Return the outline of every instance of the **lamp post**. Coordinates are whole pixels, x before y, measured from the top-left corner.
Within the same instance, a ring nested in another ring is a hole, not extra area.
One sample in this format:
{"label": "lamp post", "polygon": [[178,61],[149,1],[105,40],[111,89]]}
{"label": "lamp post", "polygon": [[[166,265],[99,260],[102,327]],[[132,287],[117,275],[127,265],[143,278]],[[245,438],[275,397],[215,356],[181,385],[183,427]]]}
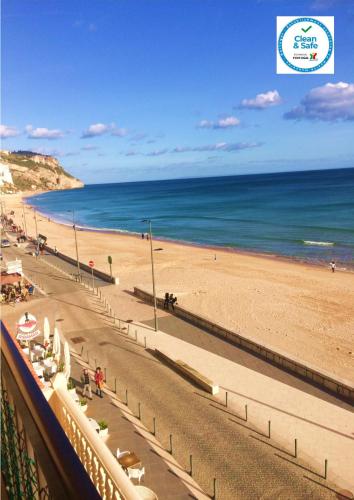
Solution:
{"label": "lamp post", "polygon": [[74,237],[75,241],[76,256],[78,273],[78,278],[80,282],[81,279],[81,274],[78,249],[77,237],[75,219],[75,213],[74,209],[71,210],[68,211],[71,212],[72,212],[73,222]]}
{"label": "lamp post", "polygon": [[28,237],[27,228],[26,222],[26,218],[24,204],[22,204],[23,213],[24,225],[26,239]]}
{"label": "lamp post", "polygon": [[154,263],[153,254],[152,231],[152,223],[150,219],[145,219],[141,221],[147,223],[148,223],[149,227],[150,243],[151,258],[152,278],[153,291],[154,309],[154,327],[155,331],[158,331],[157,307],[156,293],[155,284],[155,282]]}
{"label": "lamp post", "polygon": [[37,247],[36,256],[37,258],[39,255],[39,244],[38,231],[37,220],[36,211],[33,207],[34,215],[35,224],[36,238],[36,243]]}

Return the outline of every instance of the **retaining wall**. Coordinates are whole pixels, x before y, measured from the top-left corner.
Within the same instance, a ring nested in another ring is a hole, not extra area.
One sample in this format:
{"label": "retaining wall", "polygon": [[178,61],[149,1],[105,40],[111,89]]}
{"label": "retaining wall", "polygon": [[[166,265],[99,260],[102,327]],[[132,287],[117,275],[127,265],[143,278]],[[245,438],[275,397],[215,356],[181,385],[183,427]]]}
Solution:
{"label": "retaining wall", "polygon": [[[271,349],[254,340],[242,336],[192,312],[179,306],[175,306],[174,315],[217,336],[222,337],[250,352],[255,354],[264,359],[313,383],[324,388],[328,391],[334,393],[344,399],[354,403],[354,387],[349,381],[341,379],[334,379],[331,375],[324,372],[320,372],[309,364],[306,365],[299,360],[289,357],[289,355]],[[141,299],[147,302],[153,303],[153,295],[137,287],[134,287],[134,294]],[[157,303],[159,307],[163,307],[163,299],[157,297]]]}
{"label": "retaining wall", "polygon": [[[117,283],[117,278],[101,271],[97,269],[93,268],[93,272],[94,276],[104,281],[115,284]],[[74,259],[60,252],[55,252],[51,247],[45,246],[45,250],[50,253],[71,264],[77,266],[77,261]],[[85,264],[79,261],[80,269],[85,271],[91,274],[92,272],[92,268]]]}

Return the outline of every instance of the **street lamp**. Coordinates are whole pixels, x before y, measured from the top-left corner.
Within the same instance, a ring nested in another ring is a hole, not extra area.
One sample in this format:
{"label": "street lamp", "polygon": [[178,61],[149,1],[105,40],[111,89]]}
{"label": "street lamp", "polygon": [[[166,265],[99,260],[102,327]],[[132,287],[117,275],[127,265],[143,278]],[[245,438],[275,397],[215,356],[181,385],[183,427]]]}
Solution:
{"label": "street lamp", "polygon": [[152,223],[150,219],[145,219],[141,221],[149,224],[150,245],[151,255],[152,278],[153,289],[154,309],[154,325],[155,331],[158,331],[157,307],[155,283],[154,262],[153,255],[152,232]]}
{"label": "street lamp", "polygon": [[39,241],[38,232],[37,219],[36,212],[35,208],[33,208],[34,214],[35,225],[36,237],[37,250],[36,254],[38,258],[39,255]]}
{"label": "street lamp", "polygon": [[78,279],[81,280],[81,275],[79,258],[78,249],[77,236],[76,231],[75,216],[75,212],[73,208],[72,210],[68,210],[68,212],[72,212],[73,222],[73,226],[75,242],[76,254],[77,265],[78,273]]}
{"label": "street lamp", "polygon": [[26,221],[26,217],[25,212],[24,203],[22,203],[23,214],[24,226],[26,239],[28,237],[27,228]]}

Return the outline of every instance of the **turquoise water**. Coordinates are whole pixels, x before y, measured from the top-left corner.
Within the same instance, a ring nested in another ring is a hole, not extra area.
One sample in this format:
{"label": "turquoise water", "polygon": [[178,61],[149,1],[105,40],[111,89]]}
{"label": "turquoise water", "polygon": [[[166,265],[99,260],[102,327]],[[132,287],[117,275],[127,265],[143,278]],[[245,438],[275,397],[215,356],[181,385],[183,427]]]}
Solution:
{"label": "turquoise water", "polygon": [[148,217],[152,220],[154,236],[205,245],[226,247],[274,254],[314,261],[327,261],[333,258],[340,262],[354,264],[354,169],[332,170],[190,179],[91,185],[79,190],[56,191],[29,198],[29,202],[42,212],[57,220],[71,222],[72,214],[67,211],[75,209],[76,223],[87,227],[140,233],[148,229],[141,220]]}

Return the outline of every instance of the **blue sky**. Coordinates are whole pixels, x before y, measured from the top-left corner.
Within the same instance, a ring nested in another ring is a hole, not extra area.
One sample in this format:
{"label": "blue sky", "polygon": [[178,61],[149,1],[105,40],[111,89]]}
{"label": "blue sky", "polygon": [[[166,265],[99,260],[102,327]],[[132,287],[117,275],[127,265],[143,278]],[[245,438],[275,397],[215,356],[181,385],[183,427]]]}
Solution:
{"label": "blue sky", "polygon": [[[298,1],[268,0],[100,0],[2,0],[2,148],[31,150],[56,155],[67,169],[88,183],[205,176],[354,166],[354,0],[320,0]],[[335,15],[335,75],[276,75],[276,15],[303,16]]]}

